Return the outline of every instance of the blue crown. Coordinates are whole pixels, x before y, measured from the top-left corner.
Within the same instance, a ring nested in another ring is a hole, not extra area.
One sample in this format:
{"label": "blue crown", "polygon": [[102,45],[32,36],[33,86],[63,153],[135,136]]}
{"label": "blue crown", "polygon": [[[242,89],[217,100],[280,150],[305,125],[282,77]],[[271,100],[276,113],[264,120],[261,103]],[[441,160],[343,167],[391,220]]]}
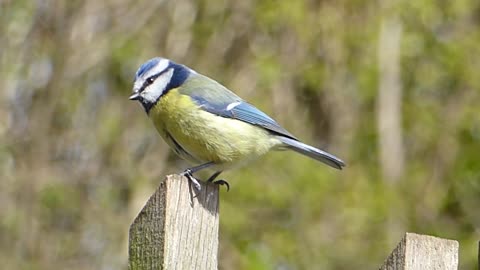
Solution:
{"label": "blue crown", "polygon": [[161,58],[157,57],[149,60],[143,64],[141,66],[137,71],[136,74],[136,78],[137,78],[143,75],[144,73],[152,68],[157,65]]}

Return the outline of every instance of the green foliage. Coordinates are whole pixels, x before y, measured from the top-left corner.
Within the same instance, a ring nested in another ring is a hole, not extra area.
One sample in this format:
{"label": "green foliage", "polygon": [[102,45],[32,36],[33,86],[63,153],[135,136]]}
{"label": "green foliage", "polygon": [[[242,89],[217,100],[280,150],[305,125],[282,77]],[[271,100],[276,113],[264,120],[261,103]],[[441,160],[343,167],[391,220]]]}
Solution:
{"label": "green foliage", "polygon": [[[186,167],[163,143],[139,105],[128,100],[135,70],[145,60],[157,55],[172,58],[216,79],[268,113],[305,142],[331,151],[346,161],[347,167],[341,173],[292,152],[273,153],[247,167],[222,174],[232,185],[232,190],[221,194],[221,240],[220,265],[222,269],[373,269],[379,266],[406,230],[460,240],[460,263],[462,269],[474,269],[480,219],[477,209],[480,204],[480,75],[479,1],[467,0],[445,2],[427,1],[368,2],[355,0],[333,1],[124,1],[66,1],[54,4],[42,1],[8,1],[0,5],[0,87],[3,91],[0,97],[0,260],[4,269],[126,269],[127,228],[142,205],[165,174],[177,172]],[[380,81],[386,76],[380,66],[381,28],[394,17],[401,27],[399,54],[401,137],[405,164],[398,180],[393,182],[386,176],[380,141],[385,135],[379,127]]]}

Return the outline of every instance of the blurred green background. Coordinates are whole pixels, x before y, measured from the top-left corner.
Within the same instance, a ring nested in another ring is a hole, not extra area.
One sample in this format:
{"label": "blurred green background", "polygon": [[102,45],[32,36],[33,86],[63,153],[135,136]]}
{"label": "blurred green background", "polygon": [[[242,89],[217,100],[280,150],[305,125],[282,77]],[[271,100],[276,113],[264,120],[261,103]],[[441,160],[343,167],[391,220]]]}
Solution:
{"label": "blurred green background", "polygon": [[187,65],[221,82],[270,115],[303,141],[330,151],[346,161],[347,167],[340,172],[294,153],[273,153],[245,168],[223,174],[232,186],[232,191],[221,193],[221,230],[220,269],[377,269],[406,231],[421,233],[460,240],[460,269],[475,269],[477,243],[480,235],[480,2],[472,0],[444,1],[403,1],[313,0],[285,1],[263,0],[222,1],[218,0],[136,1],[130,0],[42,1],[0,1],[0,261],[3,269],[127,269],[127,229],[146,200],[165,175],[181,171],[187,165],[173,155],[158,135],[139,104],[128,100],[135,71],[141,63],[154,56],[163,56]]}

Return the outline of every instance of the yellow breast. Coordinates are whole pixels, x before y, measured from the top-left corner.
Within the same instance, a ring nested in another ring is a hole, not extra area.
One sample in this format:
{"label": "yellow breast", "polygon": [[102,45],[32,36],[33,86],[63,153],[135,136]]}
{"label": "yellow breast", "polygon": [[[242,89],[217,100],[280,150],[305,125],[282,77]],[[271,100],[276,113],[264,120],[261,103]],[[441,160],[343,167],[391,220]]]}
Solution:
{"label": "yellow breast", "polygon": [[159,132],[171,147],[175,148],[175,142],[179,145],[194,158],[190,158],[184,154],[176,152],[185,159],[199,163],[210,162],[214,162],[220,165],[221,169],[225,169],[243,164],[264,154],[274,147],[281,143],[265,130],[259,127],[246,123],[242,121],[218,116],[205,111],[200,108],[193,102],[189,96],[179,94],[177,89],[172,89],[164,96],[159,101],[150,112],[150,116]]}

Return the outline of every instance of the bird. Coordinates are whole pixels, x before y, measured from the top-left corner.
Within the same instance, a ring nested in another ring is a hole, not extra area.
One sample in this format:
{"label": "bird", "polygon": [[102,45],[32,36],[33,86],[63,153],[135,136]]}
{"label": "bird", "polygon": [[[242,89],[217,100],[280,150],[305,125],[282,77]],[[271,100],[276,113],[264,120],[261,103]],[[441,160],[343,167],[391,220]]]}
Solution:
{"label": "bird", "polygon": [[224,180],[214,181],[223,171],[243,166],[255,160],[272,150],[291,150],[340,170],[346,165],[342,160],[327,152],[304,143],[281,126],[272,118],[218,82],[186,66],[165,58],[155,57],[142,64],[136,71],[133,86],[133,92],[128,99],[139,101],[160,135],[178,156],[193,165],[181,173],[188,178],[197,190],[201,189],[200,184],[193,174],[206,169],[210,169],[214,172],[206,181],[228,186],[227,191],[231,186]]}

